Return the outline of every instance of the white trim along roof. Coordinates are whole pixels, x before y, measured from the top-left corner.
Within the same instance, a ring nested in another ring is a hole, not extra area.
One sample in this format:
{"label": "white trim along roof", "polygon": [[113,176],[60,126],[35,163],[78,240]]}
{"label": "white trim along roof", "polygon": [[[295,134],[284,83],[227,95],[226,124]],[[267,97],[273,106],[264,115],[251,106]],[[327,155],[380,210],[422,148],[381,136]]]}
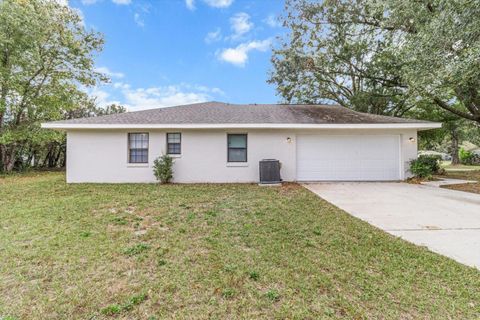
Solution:
{"label": "white trim along roof", "polygon": [[233,128],[271,129],[410,129],[427,130],[441,127],[441,123],[428,122],[408,123],[396,123],[374,124],[288,124],[273,124],[269,123],[249,124],[91,124],[59,123],[52,122],[48,123],[42,123],[42,128],[66,130],[69,129],[210,129]]}

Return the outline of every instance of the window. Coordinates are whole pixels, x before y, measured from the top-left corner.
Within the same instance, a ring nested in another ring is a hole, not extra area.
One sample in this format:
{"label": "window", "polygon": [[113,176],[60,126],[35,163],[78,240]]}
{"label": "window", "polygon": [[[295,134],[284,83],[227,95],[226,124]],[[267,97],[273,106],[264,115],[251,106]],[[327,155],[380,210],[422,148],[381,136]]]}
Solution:
{"label": "window", "polygon": [[227,162],[247,162],[247,134],[228,134],[227,136],[228,144],[228,153]]}
{"label": "window", "polygon": [[167,154],[172,155],[177,155],[181,154],[181,133],[167,133]]}
{"label": "window", "polygon": [[148,163],[148,156],[149,134],[147,133],[128,133],[129,153],[129,163]]}

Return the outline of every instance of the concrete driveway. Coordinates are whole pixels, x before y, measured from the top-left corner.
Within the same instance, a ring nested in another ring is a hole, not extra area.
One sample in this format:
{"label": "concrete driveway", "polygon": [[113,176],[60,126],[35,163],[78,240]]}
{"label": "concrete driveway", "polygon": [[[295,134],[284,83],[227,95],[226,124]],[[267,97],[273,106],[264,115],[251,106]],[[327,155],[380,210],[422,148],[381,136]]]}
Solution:
{"label": "concrete driveway", "polygon": [[318,183],[304,184],[304,186],[321,197],[354,216],[363,220],[394,235],[416,244],[426,246],[431,250],[449,257],[467,265],[480,269],[480,195],[428,186],[403,183],[381,183],[366,182],[362,183]]}

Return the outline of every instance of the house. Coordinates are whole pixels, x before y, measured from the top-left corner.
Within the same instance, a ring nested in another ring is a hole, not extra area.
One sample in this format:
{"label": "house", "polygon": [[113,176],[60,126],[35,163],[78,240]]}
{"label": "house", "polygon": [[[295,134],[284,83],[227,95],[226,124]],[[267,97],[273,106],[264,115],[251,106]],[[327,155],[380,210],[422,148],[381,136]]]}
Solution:
{"label": "house", "polygon": [[184,183],[259,182],[259,161],[263,159],[278,159],[281,163],[281,176],[284,181],[380,181],[403,180],[409,176],[409,161],[417,157],[417,131],[441,127],[439,123],[359,113],[340,106],[328,105],[293,105],[255,104],[241,105],[216,102],[201,103],[103,116],[45,123],[41,127],[67,131],[67,183],[93,182],[102,183],[139,182],[154,182],[153,161],[162,154],[168,154],[175,158],[173,182]]}

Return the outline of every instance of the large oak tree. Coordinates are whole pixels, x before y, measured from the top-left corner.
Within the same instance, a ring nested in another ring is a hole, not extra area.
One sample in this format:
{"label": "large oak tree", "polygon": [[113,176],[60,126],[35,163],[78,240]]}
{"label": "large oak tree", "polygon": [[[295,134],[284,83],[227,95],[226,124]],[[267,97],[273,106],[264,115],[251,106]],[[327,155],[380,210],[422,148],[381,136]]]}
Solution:
{"label": "large oak tree", "polygon": [[422,105],[430,105],[447,111],[457,117],[480,123],[480,2],[468,0],[436,0],[424,1],[402,0],[327,0],[323,1],[301,0],[287,0],[283,23],[289,30],[289,34],[281,39],[281,46],[275,49],[272,59],[274,68],[269,81],[275,84],[280,95],[287,102],[317,103],[332,100],[345,106],[368,112],[401,116],[404,112]]}
{"label": "large oak tree", "polygon": [[0,4],[0,162],[4,171],[11,171],[20,152],[26,145],[37,145],[47,140],[63,139],[58,133],[39,129],[40,122],[64,118],[72,110],[89,103],[89,98],[81,88],[95,85],[100,81],[106,80],[104,76],[94,70],[94,54],[102,49],[103,39],[100,34],[85,29],[79,13],[68,6],[52,0],[2,0]]}

